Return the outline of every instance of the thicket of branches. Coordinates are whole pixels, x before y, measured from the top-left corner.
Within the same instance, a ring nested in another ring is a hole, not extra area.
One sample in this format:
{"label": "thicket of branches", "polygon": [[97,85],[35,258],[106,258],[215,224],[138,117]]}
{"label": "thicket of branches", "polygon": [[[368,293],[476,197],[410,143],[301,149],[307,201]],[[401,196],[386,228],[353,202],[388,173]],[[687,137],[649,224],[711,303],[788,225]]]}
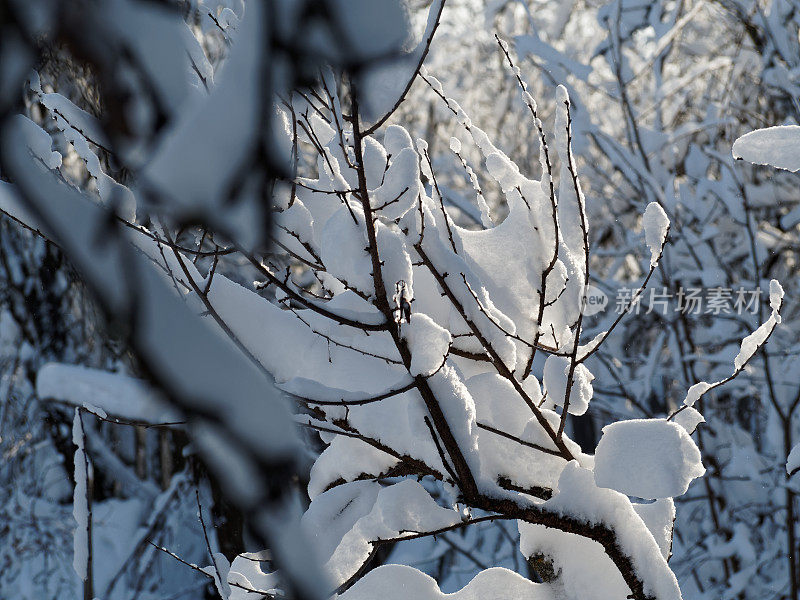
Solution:
{"label": "thicket of branches", "polygon": [[[1,154],[0,437],[1,592],[23,597],[148,598],[209,596],[227,599],[344,597],[439,598],[440,590],[470,597],[548,598],[799,598],[795,490],[798,390],[794,328],[796,205],[794,175],[733,161],[733,141],[755,128],[796,122],[799,14],[790,2],[492,2],[453,0],[409,4],[411,37],[402,25],[407,16],[396,2],[120,2],[55,4],[2,1],[0,57],[9,67],[0,100]],[[737,157],[794,171],[792,128],[739,142]],[[751,310],[685,310],[683,290],[719,290],[732,309],[736,290],[762,290]],[[587,286],[606,292],[610,308],[596,315],[586,311]],[[613,311],[623,288],[629,301]]]}

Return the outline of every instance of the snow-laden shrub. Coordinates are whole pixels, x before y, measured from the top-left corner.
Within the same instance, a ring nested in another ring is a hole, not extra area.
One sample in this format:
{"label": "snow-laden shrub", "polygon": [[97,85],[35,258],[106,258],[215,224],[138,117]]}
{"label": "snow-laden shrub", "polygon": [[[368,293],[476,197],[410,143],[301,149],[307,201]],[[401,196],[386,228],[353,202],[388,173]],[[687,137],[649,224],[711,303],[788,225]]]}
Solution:
{"label": "snow-laden shrub", "polygon": [[[420,74],[444,102],[482,157],[482,169],[503,193],[508,214],[492,214],[457,140],[450,143],[475,189],[480,229],[464,229],[448,213],[425,140],[415,140],[400,126],[365,128],[358,102],[370,100],[369,78],[336,78],[327,70],[310,96],[290,94],[277,115],[285,128],[266,144],[261,127],[272,122],[272,99],[253,90],[263,67],[261,22],[251,16],[238,23],[226,69],[214,85],[202,77],[185,111],[177,111],[168,133],[145,162],[142,144],[123,148],[138,177],[129,188],[106,176],[87,135],[95,122],[60,98],[46,98],[34,76],[28,82],[96,183],[97,195],[53,175],[63,159],[39,125],[22,117],[3,114],[3,165],[19,188],[8,192],[3,209],[59,242],[79,267],[112,316],[133,323],[131,338],[145,367],[187,419],[186,426],[209,465],[276,556],[280,575],[265,574],[246,556],[229,562],[206,541],[212,565],[200,569],[224,600],[267,594],[282,586],[312,597],[321,590],[308,556],[289,520],[297,445],[272,383],[297,402],[294,422],[317,433],[327,447],[314,462],[307,489],[311,502],[302,523],[331,592],[350,600],[383,596],[438,598],[441,592],[422,572],[389,565],[362,575],[380,547],[487,523],[517,522],[521,553],[535,564],[548,563],[536,584],[504,569],[485,569],[461,596],[680,599],[678,583],[668,564],[676,497],[705,470],[690,434],[702,417],[692,405],[700,396],[728,379],[691,388],[682,407],[668,416],[609,424],[593,455],[569,438],[568,415],[583,415],[591,405],[593,376],[585,362],[606,342],[619,320],[592,339],[583,339],[585,292],[590,276],[589,221],[572,146],[572,117],[566,89],[557,89],[554,136],[546,136],[533,99],[519,80],[532,119],[526,134],[539,139],[541,180],[531,179],[492,142],[430,74]],[[670,230],[666,212],[657,202],[643,211],[644,241],[651,275],[658,266]],[[76,495],[76,571],[87,574],[90,514],[80,475]],[[739,372],[777,326],[782,290],[774,283],[771,318],[744,342],[731,377]],[[78,465],[87,464],[80,408],[75,425]],[[265,230],[267,199],[274,202],[274,231]],[[279,252],[265,252],[260,243],[268,232]],[[257,275],[256,285],[241,285],[247,272]],[[81,408],[104,419],[103,406]],[[285,177],[292,156],[297,176]]]}
{"label": "snow-laden shrub", "polygon": [[[796,295],[798,217],[795,175],[733,161],[731,142],[753,128],[796,123],[799,6],[786,0],[752,3],[658,2],[540,3],[455,0],[447,8],[464,16],[443,28],[425,64],[451,89],[458,89],[460,102],[519,166],[537,173],[531,159],[539,149],[535,137],[518,134],[525,105],[515,99],[515,76],[496,67],[495,31],[515,48],[521,76],[535,91],[545,123],[553,112],[542,87],[556,81],[567,86],[574,99],[575,154],[583,176],[591,227],[593,284],[620,300],[649,271],[648,259],[642,255],[639,222],[648,203],[660,201],[673,224],[669,245],[641,300],[640,318],[622,321],[612,338],[586,363],[595,376],[593,402],[586,418],[578,420],[575,439],[593,438],[603,426],[619,418],[652,418],[673,410],[697,379],[726,379],[741,340],[770,315],[766,294],[771,278],[779,278],[791,298]],[[798,361],[795,337],[789,324],[734,382],[706,395],[697,406],[709,421],[693,434],[708,470],[680,499],[671,564],[687,597],[759,599],[779,592],[798,598],[796,484],[787,486],[783,466],[798,437]],[[464,193],[470,183],[446,148],[449,137],[460,134],[437,97],[422,85],[408,105],[403,123],[425,134],[447,204],[478,220]],[[720,319],[682,297],[689,289],[729,292],[731,302]],[[453,559],[441,569],[455,578],[474,565],[468,557],[442,542],[437,547]],[[476,534],[462,539],[465,549],[490,556],[492,540]],[[585,336],[607,329],[617,316],[611,310],[586,322]],[[494,210],[503,210],[493,183],[480,178],[487,204]],[[772,152],[778,152],[787,138],[782,134],[769,140]],[[784,151],[780,160],[790,168],[797,163],[795,153]],[[785,322],[795,322],[793,303],[783,309]],[[463,156],[474,164],[468,146]]]}
{"label": "snow-laden shrub", "polygon": [[[313,296],[263,264],[261,287],[275,287],[276,303],[252,302],[253,313],[241,314],[232,330],[252,348],[270,331],[279,331],[286,344],[276,347],[260,343],[257,358],[307,411],[297,420],[320,434],[327,447],[314,464],[308,489],[312,502],[303,520],[333,584],[348,599],[372,598],[402,585],[424,587],[421,598],[438,598],[439,591],[413,569],[384,566],[357,580],[380,546],[440,534],[488,520],[517,519],[524,556],[548,555],[558,577],[525,589],[535,597],[680,598],[676,580],[668,566],[675,509],[672,497],[684,493],[692,479],[705,473],[691,433],[702,418],[691,406],[695,396],[668,418],[619,422],[607,428],[594,457],[584,453],[565,433],[566,415],[584,413],[592,397],[592,375],[583,363],[609,336],[580,340],[590,247],[584,201],[571,150],[571,120],[567,92],[559,87],[554,143],[546,138],[532,98],[523,92],[533,118],[532,131],[541,138],[541,181],[527,179],[429,74],[422,73],[482,153],[485,169],[504,192],[509,214],[495,226],[478,189],[475,196],[485,226],[475,231],[459,227],[445,208],[424,140],[413,140],[400,126],[390,126],[380,140],[362,134],[357,108],[345,119],[336,100],[319,114],[290,107],[302,127],[294,143],[313,148],[316,172],[285,187],[278,222],[278,242],[315,277]],[[644,214],[644,237],[650,253],[651,272],[657,267],[670,226],[663,209],[653,203]],[[254,294],[229,283],[215,301],[215,280],[209,298],[224,318]],[[735,365],[737,372],[774,329],[777,311],[755,344],[745,343]],[[519,586],[517,574],[494,569],[490,578],[498,588]],[[557,183],[552,176],[553,149],[563,166]],[[536,375],[536,355],[545,359],[541,381]],[[287,138],[293,137],[287,112]]]}

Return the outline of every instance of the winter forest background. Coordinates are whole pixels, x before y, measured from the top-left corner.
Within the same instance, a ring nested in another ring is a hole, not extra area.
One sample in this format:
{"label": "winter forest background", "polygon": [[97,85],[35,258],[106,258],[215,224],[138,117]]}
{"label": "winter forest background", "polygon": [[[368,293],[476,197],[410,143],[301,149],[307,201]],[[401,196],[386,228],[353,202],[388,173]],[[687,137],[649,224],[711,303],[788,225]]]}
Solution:
{"label": "winter forest background", "polygon": [[800,3],[784,0],[0,0],[0,599],[165,600],[169,599],[536,600],[800,599],[800,344],[797,339],[800,205]]}

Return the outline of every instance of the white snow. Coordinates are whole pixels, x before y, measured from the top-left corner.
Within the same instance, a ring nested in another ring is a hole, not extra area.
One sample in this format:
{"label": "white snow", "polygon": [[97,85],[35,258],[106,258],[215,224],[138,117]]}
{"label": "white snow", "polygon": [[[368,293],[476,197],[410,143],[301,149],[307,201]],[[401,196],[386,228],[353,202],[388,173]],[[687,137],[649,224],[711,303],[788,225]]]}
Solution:
{"label": "white snow", "polygon": [[692,385],[689,389],[683,403],[688,407],[693,407],[697,400],[710,389],[714,386],[707,382],[699,382]]}
{"label": "white snow", "polygon": [[382,268],[386,296],[391,299],[397,291],[397,284],[402,281],[405,285],[406,298],[410,303],[414,297],[414,279],[410,255],[405,237],[395,225],[386,225],[379,221],[376,225],[376,233],[379,255],[383,263]]}
{"label": "white snow", "polygon": [[388,155],[395,156],[401,151],[406,148],[414,148],[413,142],[411,137],[406,129],[399,125],[390,125],[386,130],[384,136],[384,146]]}
{"label": "white snow", "polygon": [[25,143],[36,158],[40,159],[47,168],[52,169],[56,169],[61,166],[62,158],[60,153],[52,150],[52,140],[49,134],[32,121],[26,117],[21,115],[16,115],[15,118],[18,129],[18,133],[24,138],[18,141]]}
{"label": "white snow", "polygon": [[76,448],[74,456],[74,473],[75,483],[73,501],[73,514],[76,524],[73,537],[73,567],[75,571],[82,580],[86,581],[88,572],[89,530],[89,505],[87,481],[88,473],[88,465],[85,452],[83,424],[81,420],[80,409],[76,407],[74,415],[72,430],[72,440]]}
{"label": "white snow", "polygon": [[206,567],[202,567],[201,570],[212,577],[216,588],[221,600],[229,600],[231,596],[231,588],[229,582],[230,568],[230,564],[224,554],[215,551],[212,555],[212,564]]}
{"label": "white snow", "polygon": [[78,406],[88,405],[114,417],[134,421],[154,424],[181,421],[181,415],[159,398],[156,391],[149,388],[144,381],[124,375],[80,366],[55,363],[48,363],[41,368],[37,375],[37,393],[40,398],[56,400]]}
{"label": "white snow", "polygon": [[775,317],[771,316],[767,321],[760,326],[752,333],[747,336],[742,340],[740,350],[734,360],[734,366],[736,370],[743,368],[746,364],[766,341],[777,320]]}
{"label": "white snow", "polygon": [[663,498],[650,503],[639,503],[633,504],[633,508],[645,524],[655,539],[664,558],[669,561],[672,544],[673,528],[676,515],[675,504],[673,498]]}
{"label": "white snow", "polygon": [[781,322],[781,317],[779,312],[784,294],[784,290],[778,282],[773,279],[770,283],[770,290],[769,301],[772,312],[769,318],[755,331],[742,340],[740,350],[734,360],[734,365],[736,370],[741,369],[752,357],[765,342],[775,326]]}
{"label": "white snow", "polygon": [[[570,358],[550,354],[545,362],[543,378],[544,389],[547,395],[548,402],[552,405],[563,406],[565,401],[567,380],[570,364]],[[588,408],[593,392],[591,383],[594,377],[584,364],[580,363],[574,369],[572,382],[570,388],[568,413],[576,415],[583,415]]]}
{"label": "white snow", "polygon": [[310,506],[302,517],[301,524],[312,542],[316,558],[322,563],[327,562],[333,555],[342,539],[361,518],[369,514],[375,503],[378,494],[384,487],[375,481],[356,481],[337,486],[312,499]]}
{"label": "white snow", "polygon": [[691,406],[688,406],[677,413],[672,420],[683,427],[690,435],[694,432],[699,424],[705,422],[705,419],[702,414]]}
{"label": "white snow", "polygon": [[[734,375],[741,371],[764,344],[776,326],[781,323],[781,316],[779,312],[784,294],[784,290],[778,281],[773,279],[770,283],[770,290],[769,301],[771,309],[771,313],[767,320],[754,331],[743,339],[739,351],[734,359]],[[727,380],[723,379],[712,383],[704,382],[698,382],[690,387],[684,400],[685,405],[691,407],[706,392],[722,384]]]}
{"label": "white snow", "polygon": [[[367,184],[367,188],[371,190],[379,186],[386,172],[388,158],[388,154],[384,148],[375,138],[368,136],[363,139],[362,154],[365,176]],[[331,140],[319,140],[323,144],[328,144]],[[332,134],[335,134],[335,130],[328,126]],[[315,130],[317,127],[312,124]]]}
{"label": "white snow", "polygon": [[[530,489],[535,487],[554,489],[558,481],[558,476],[566,463],[564,459],[519,444],[493,432],[479,428],[477,432],[481,474],[485,481],[494,483],[502,477],[523,488]],[[542,447],[553,448],[552,441],[509,381],[494,373],[482,373],[467,379],[467,385],[476,407],[476,417],[478,422]],[[526,387],[533,401],[538,404],[541,394],[534,376],[526,380]],[[543,413],[554,429],[558,428],[559,416],[549,410],[543,409]],[[569,440],[564,441],[576,455],[580,449]]]}
{"label": "white snow", "polygon": [[794,172],[800,170],[800,126],[793,125],[778,126],[755,130],[737,139],[732,146],[733,158],[742,159],[755,164],[768,165]]}
{"label": "white snow", "polygon": [[[520,536],[520,550],[524,556],[529,557],[535,554],[541,554],[552,560],[554,569],[558,577],[557,582],[561,589],[554,596],[560,600],[613,600],[627,598],[629,590],[617,568],[611,562],[600,544],[583,537],[540,525],[531,524],[520,521],[518,525]],[[648,533],[639,530],[644,536]]]}
{"label": "white snow", "polygon": [[447,595],[441,591],[435,579],[410,566],[400,565],[383,565],[371,571],[361,579],[350,589],[340,596],[340,600],[494,600],[555,600],[558,596],[548,585],[535,583],[508,569],[497,567],[482,570],[463,588]]}
{"label": "white snow", "polygon": [[102,168],[98,157],[89,143],[105,144],[107,148],[109,143],[102,133],[102,129],[96,119],[76,106],[66,98],[57,93],[43,94],[39,91],[39,100],[50,111],[56,125],[86,165],[87,171],[95,180],[100,198],[116,211],[122,218],[132,222],[135,218],[136,202],[130,189],[120,184],[105,173]]}
{"label": "white snow", "polygon": [[791,474],[795,471],[800,468],[800,444],[796,444],[791,450],[787,458],[786,468],[787,473]]}
{"label": "white snow", "polygon": [[[363,435],[379,440],[400,454],[415,458],[443,473],[444,471],[439,455],[424,420],[428,413],[417,391],[413,390],[375,403],[362,406],[351,406],[347,412],[343,407],[324,407],[329,421],[347,416],[349,423]],[[441,371],[436,377],[442,376]]]}
{"label": "white snow", "polygon": [[308,487],[308,495],[312,501],[323,492],[333,483],[339,480],[352,481],[362,475],[378,476],[397,464],[398,459],[359,439],[346,436],[338,435],[316,460],[311,470]]}
{"label": "white snow", "polygon": [[410,323],[401,323],[401,334],[408,344],[411,355],[410,373],[414,376],[418,375],[429,376],[438,370],[443,364],[448,352],[452,338],[450,332],[439,325],[426,315],[422,313],[412,313]]}
{"label": "white snow", "polygon": [[650,251],[651,255],[650,263],[651,267],[655,267],[664,245],[669,228],[670,222],[663,208],[657,202],[650,202],[646,208],[643,217],[642,223],[645,236],[645,241]]}
{"label": "white snow", "polygon": [[[559,480],[557,493],[543,507],[561,514],[573,517],[591,524],[601,524],[614,531],[619,547],[631,560],[637,574],[642,580],[645,593],[661,600],[680,600],[681,596],[677,581],[666,560],[657,541],[637,514],[628,498],[617,491],[596,487],[591,471],[572,461],[564,469]],[[598,543],[578,536],[520,522],[520,549],[527,557],[539,550],[545,549],[563,571],[560,580],[565,585],[566,598],[625,598],[627,588],[619,573]]]}
{"label": "white snow", "polygon": [[[769,300],[770,308],[774,311],[779,311],[781,307],[783,296],[784,298],[784,291],[780,283],[773,278],[770,282],[769,295]],[[777,318],[777,323],[781,322],[779,318]]]}
{"label": "white snow", "polygon": [[[316,398],[329,399],[329,395],[321,396],[323,388],[346,389],[362,396],[374,395],[399,386],[398,382],[408,382],[408,375],[399,363],[399,356],[388,334],[375,333],[370,335],[352,327],[344,327],[309,310],[287,311],[265,300],[253,291],[217,274],[214,278],[209,295],[209,300],[237,337],[275,377],[280,382],[308,380],[300,386],[311,391]],[[324,305],[335,314],[353,316],[364,322],[374,321],[381,314],[364,309],[371,306],[352,292],[344,292]],[[396,361],[392,363],[360,353],[361,351]],[[316,391],[310,389],[311,381],[318,383]],[[290,389],[294,393],[304,394],[302,390]],[[332,341],[320,336],[316,332],[328,336]],[[277,345],[274,340],[283,340]]]}
{"label": "white snow", "polygon": [[390,220],[399,219],[415,205],[421,187],[419,177],[419,164],[417,153],[411,148],[405,147],[393,156],[389,167],[384,176],[383,183],[369,195],[373,208],[380,208],[380,215]]}
{"label": "white snow", "polygon": [[372,269],[369,254],[364,250],[367,246],[367,239],[364,224],[363,212],[357,207],[348,208],[339,204],[335,211],[323,226],[320,233],[320,255],[326,267],[327,272],[345,282],[354,288],[368,295],[372,294],[373,281],[371,273]]}
{"label": "white snow", "polygon": [[[333,550],[325,565],[325,570],[335,587],[348,580],[371,555],[373,548],[371,540],[392,538],[416,532],[429,531],[453,525],[461,521],[460,512],[439,507],[419,483],[407,479],[379,490],[373,504],[359,504],[360,510],[349,518],[345,517],[347,526],[337,530],[343,534],[337,543],[335,535],[328,538],[327,547]],[[303,520],[304,526],[311,535],[324,535],[324,530],[330,526],[327,522],[316,531],[311,526],[315,521],[312,510],[316,502],[320,506],[319,510],[332,509],[342,513],[350,504],[346,503],[343,510],[339,491],[333,498],[340,498],[333,506],[327,507],[328,495],[338,487],[316,498]]]}
{"label": "white snow", "polygon": [[236,556],[230,566],[227,579],[230,590],[229,600],[260,600],[264,595],[247,590],[256,590],[277,596],[281,586],[277,572],[265,573],[261,568],[263,563],[256,557],[245,554]]}
{"label": "white snow", "polygon": [[428,379],[428,384],[436,398],[460,449],[473,472],[477,474],[480,470],[480,461],[478,452],[475,402],[464,382],[463,374],[454,366],[448,363],[434,375]]}
{"label": "white snow", "polygon": [[692,480],[703,475],[705,471],[698,448],[683,427],[664,419],[638,419],[612,423],[604,427],[602,436],[595,453],[594,477],[598,486],[613,489],[628,495],[650,499],[673,497],[684,494]]}

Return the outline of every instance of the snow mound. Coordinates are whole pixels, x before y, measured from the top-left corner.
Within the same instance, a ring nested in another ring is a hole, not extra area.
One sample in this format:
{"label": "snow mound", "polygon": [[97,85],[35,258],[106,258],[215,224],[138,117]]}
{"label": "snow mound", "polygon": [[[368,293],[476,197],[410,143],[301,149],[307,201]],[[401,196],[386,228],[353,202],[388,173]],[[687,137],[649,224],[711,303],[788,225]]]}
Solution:
{"label": "snow mound", "polygon": [[705,473],[699,450],[684,428],[665,419],[641,419],[613,423],[603,428],[603,435],[596,449],[594,475],[597,486],[614,489],[627,495],[650,499],[666,498],[681,495],[686,492],[691,481]]}

